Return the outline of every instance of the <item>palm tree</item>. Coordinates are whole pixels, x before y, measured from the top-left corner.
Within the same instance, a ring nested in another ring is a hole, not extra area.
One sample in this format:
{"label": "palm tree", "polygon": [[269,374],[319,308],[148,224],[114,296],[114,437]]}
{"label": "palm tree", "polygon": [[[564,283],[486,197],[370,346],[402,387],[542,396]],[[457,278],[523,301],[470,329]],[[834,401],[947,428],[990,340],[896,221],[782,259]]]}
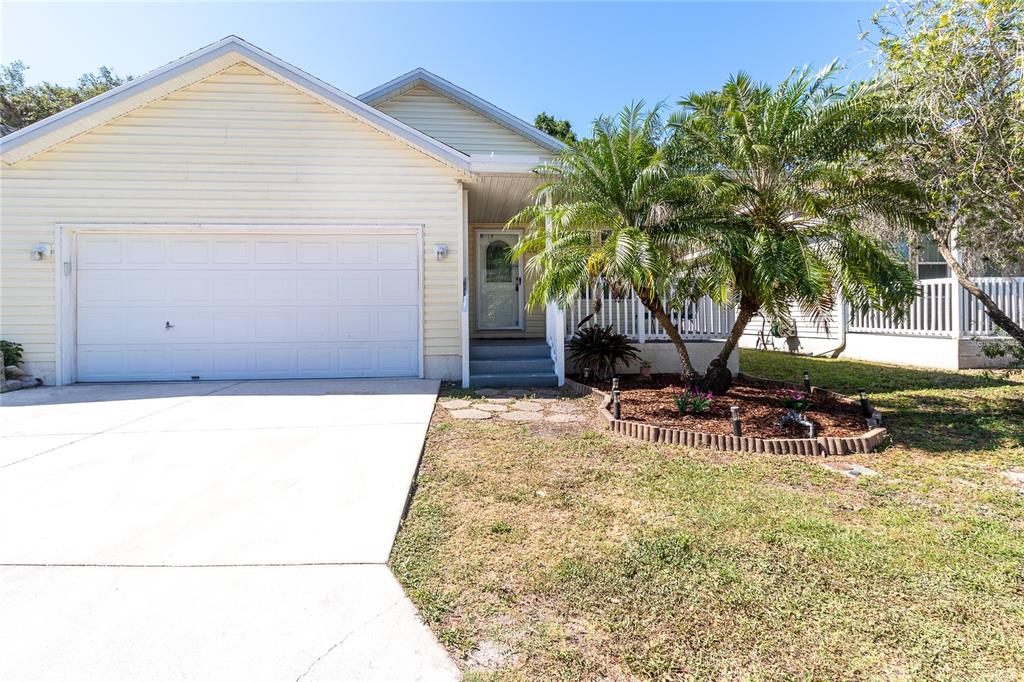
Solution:
{"label": "palm tree", "polygon": [[[665,201],[670,189],[670,179],[662,148],[666,136],[660,105],[646,112],[642,102],[625,107],[616,117],[599,117],[593,124],[592,137],[574,143],[550,162],[535,169],[544,178],[533,193],[534,203],[509,220],[508,226],[529,225],[528,231],[516,246],[516,255],[529,254],[528,268],[537,275],[529,303],[536,306],[550,299],[567,306],[587,287],[606,286],[619,293],[635,292],[641,302],[663,326],[678,352],[683,380],[692,381],[697,377],[683,339],[668,314],[684,290],[679,281],[679,261],[689,249],[680,230],[666,230],[662,227],[672,208]],[[677,213],[685,202],[677,201]]]}
{"label": "palm tree", "polygon": [[689,222],[682,228],[702,245],[698,255],[688,263],[687,274],[698,279],[716,300],[737,305],[738,311],[732,331],[702,380],[704,387],[720,395],[732,384],[726,364],[749,321],[758,313],[789,323],[792,305],[815,317],[825,316],[837,303],[836,291],[859,307],[885,310],[897,315],[917,294],[912,272],[890,243],[871,233],[878,224],[906,226],[919,218],[920,195],[910,183],[871,170],[870,160],[885,142],[906,132],[875,86],[860,83],[845,91],[834,86],[835,62],[814,75],[806,69],[795,71],[777,88],[755,82],[743,72],[732,78],[719,90],[691,95],[679,102],[684,109],[669,120],[673,136],[664,153],[679,170],[672,182],[677,198],[689,206],[697,196],[709,208],[697,226]]}

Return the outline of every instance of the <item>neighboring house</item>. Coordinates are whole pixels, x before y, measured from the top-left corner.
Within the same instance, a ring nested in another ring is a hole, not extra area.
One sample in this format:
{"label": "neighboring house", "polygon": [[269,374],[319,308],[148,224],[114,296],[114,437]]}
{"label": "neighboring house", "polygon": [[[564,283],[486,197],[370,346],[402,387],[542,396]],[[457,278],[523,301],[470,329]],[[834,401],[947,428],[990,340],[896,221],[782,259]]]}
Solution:
{"label": "neighboring house", "polygon": [[526,309],[532,283],[521,262],[506,258],[519,233],[503,230],[505,222],[523,207],[539,178],[530,170],[562,149],[562,143],[476,96],[420,68],[355,99],[238,38],[229,37],[159,69],[0,139],[2,274],[0,336],[24,344],[28,368],[47,382],[329,377],[423,376],[478,384],[557,384],[563,379],[565,314],[556,306]]}

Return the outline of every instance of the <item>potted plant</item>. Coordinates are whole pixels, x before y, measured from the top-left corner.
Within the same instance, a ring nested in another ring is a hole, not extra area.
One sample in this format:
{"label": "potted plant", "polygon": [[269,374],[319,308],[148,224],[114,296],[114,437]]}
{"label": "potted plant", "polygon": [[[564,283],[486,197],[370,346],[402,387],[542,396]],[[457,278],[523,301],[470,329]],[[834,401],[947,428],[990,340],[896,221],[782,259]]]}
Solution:
{"label": "potted plant", "polygon": [[652,365],[648,360],[643,360],[640,365],[640,369],[639,372],[641,377],[646,378],[650,378],[652,369]]}

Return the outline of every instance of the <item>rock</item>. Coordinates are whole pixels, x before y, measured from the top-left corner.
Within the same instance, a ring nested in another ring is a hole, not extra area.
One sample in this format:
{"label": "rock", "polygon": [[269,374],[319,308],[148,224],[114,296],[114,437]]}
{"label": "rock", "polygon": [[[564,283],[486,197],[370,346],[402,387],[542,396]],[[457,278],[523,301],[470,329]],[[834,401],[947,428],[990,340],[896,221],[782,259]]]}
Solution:
{"label": "rock", "polygon": [[482,420],[491,418],[492,414],[489,412],[473,409],[455,410],[451,412],[451,416],[457,419],[474,420]]}
{"label": "rock", "polygon": [[1024,472],[1009,471],[1005,471],[1001,474],[1011,482],[1015,484],[1024,486]]}
{"label": "rock", "polygon": [[31,377],[29,373],[15,365],[9,365],[4,368],[6,376],[14,379],[21,380]]}
{"label": "rock", "polygon": [[862,465],[852,463],[840,462],[822,462],[822,465],[826,468],[851,478],[855,478],[877,476],[878,472]]}
{"label": "rock", "polygon": [[465,661],[471,668],[491,670],[495,670],[516,662],[517,658],[513,650],[507,645],[489,640],[482,640],[476,647],[466,655]]}
{"label": "rock", "polygon": [[538,421],[543,419],[543,415],[538,412],[531,412],[514,410],[497,415],[502,419],[514,421]]}
{"label": "rock", "polygon": [[461,399],[455,399],[449,400],[440,403],[441,406],[449,410],[455,410],[468,408],[472,405],[472,401]]}
{"label": "rock", "polygon": [[732,374],[728,367],[720,363],[716,357],[709,365],[707,370],[702,378],[698,381],[699,387],[706,391],[710,391],[714,396],[725,396],[732,384],[733,379]]}
{"label": "rock", "polygon": [[514,407],[517,410],[532,412],[539,412],[543,410],[543,406],[539,403],[526,401],[517,401]]}
{"label": "rock", "polygon": [[475,405],[474,409],[487,411],[490,412],[505,412],[508,408],[505,404],[485,403],[479,403]]}

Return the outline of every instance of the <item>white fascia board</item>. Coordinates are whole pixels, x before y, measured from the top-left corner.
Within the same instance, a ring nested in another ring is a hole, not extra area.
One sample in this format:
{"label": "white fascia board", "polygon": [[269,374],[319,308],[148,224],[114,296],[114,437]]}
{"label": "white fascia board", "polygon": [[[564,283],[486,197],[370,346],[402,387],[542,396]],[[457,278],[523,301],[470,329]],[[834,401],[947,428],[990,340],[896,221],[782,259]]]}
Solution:
{"label": "white fascia board", "polygon": [[567,147],[563,142],[543,132],[526,122],[462,88],[422,68],[418,68],[358,96],[360,100],[372,106],[376,106],[385,101],[393,98],[421,84],[437,91],[472,110],[519,134],[546,149],[557,154]]}
{"label": "white fascia board", "polygon": [[228,37],[190,54],[174,62],[8,135],[0,139],[0,157],[9,164],[21,159],[13,152],[19,147],[92,114],[103,108],[113,106],[139,93],[162,84],[221,56],[234,53],[253,66],[292,84],[333,107],[451,167],[466,174],[470,174],[470,161],[467,155],[432,138],[386,114],[337,89],[235,36]]}
{"label": "white fascia board", "polygon": [[470,156],[471,162],[471,169],[474,173],[497,174],[532,174],[537,167],[545,163],[546,159],[536,156],[487,154],[475,154]]}

